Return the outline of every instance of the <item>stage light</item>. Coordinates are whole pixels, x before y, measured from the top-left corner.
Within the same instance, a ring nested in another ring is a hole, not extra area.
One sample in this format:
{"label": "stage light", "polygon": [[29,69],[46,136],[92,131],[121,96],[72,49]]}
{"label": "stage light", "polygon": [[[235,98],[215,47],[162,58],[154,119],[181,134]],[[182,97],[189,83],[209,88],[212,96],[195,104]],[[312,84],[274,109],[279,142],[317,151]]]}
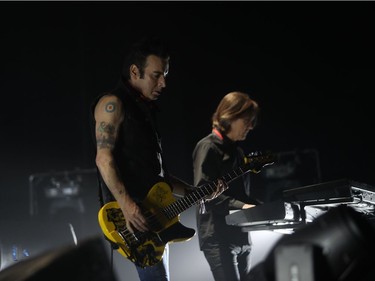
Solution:
{"label": "stage light", "polygon": [[80,192],[80,186],[78,182],[71,180],[70,181],[65,183],[63,182],[58,182],[54,181],[51,186],[47,186],[44,190],[45,196],[48,198],[60,198],[78,196]]}

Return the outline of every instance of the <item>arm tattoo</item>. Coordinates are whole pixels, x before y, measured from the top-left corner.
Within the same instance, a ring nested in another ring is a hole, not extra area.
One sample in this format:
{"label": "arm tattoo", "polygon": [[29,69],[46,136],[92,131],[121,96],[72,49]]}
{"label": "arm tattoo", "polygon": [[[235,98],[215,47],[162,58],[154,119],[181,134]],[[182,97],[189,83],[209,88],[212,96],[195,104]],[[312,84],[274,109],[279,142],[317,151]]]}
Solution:
{"label": "arm tattoo", "polygon": [[99,132],[109,134],[107,135],[113,136],[115,133],[115,126],[111,124],[105,122],[101,122],[98,129]]}
{"label": "arm tattoo", "polygon": [[105,107],[105,111],[109,113],[115,112],[116,108],[116,106],[114,102],[110,102],[106,104]]}
{"label": "arm tattoo", "polygon": [[108,113],[113,113],[116,109],[115,103],[113,102],[108,102],[105,106],[105,111]]}
{"label": "arm tattoo", "polygon": [[107,122],[101,122],[98,128],[99,133],[100,132],[99,136],[97,136],[97,147],[100,148],[113,148],[115,144],[115,129],[114,125],[106,123]]}

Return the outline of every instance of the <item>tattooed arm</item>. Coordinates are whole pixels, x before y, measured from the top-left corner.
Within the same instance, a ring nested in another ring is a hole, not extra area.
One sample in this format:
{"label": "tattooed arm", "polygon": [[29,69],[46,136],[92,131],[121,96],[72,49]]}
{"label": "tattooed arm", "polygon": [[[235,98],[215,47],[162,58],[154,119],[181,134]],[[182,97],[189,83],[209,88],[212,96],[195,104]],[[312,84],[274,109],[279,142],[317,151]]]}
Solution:
{"label": "tattooed arm", "polygon": [[102,97],[96,106],[95,110],[96,134],[97,149],[96,158],[96,164],[104,181],[118,203],[126,219],[126,223],[129,230],[133,232],[135,228],[141,231],[146,231],[147,229],[146,221],[138,205],[133,201],[117,173],[117,169],[113,154],[114,149],[119,127],[124,117],[123,107],[120,100],[115,96],[111,95],[107,95]]}

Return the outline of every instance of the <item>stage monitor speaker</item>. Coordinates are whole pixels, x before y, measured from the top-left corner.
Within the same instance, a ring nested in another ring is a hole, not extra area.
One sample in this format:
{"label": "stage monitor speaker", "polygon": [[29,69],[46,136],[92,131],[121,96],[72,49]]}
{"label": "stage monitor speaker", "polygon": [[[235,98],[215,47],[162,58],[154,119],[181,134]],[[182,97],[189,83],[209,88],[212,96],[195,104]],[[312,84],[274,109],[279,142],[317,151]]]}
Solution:
{"label": "stage monitor speaker", "polygon": [[0,281],[39,281],[43,280],[64,281],[68,280],[93,281],[115,281],[117,280],[110,263],[107,244],[102,237],[96,237],[88,238],[77,245],[71,245],[62,247],[42,253],[36,256],[21,261],[0,271]]}
{"label": "stage monitor speaker", "polygon": [[291,281],[295,280],[308,281],[370,281],[374,280],[375,272],[373,264],[373,254],[375,250],[375,230],[364,216],[347,205],[339,205],[330,209],[311,223],[297,229],[293,234],[284,236],[278,241],[262,263],[250,272],[248,280],[265,281]]}

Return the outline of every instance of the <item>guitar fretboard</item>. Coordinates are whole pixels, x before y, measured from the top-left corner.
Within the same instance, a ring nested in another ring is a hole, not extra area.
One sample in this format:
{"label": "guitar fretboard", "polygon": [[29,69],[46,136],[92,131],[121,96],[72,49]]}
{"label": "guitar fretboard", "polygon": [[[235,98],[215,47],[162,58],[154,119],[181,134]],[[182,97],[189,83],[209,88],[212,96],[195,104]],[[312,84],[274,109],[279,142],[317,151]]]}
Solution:
{"label": "guitar fretboard", "polygon": [[163,210],[164,215],[169,219],[171,219],[175,217],[192,206],[200,202],[207,196],[211,194],[216,190],[216,186],[220,179],[228,184],[235,179],[243,175],[251,170],[251,165],[247,164],[236,169],[214,181],[206,184],[198,188],[194,191],[165,207]]}

